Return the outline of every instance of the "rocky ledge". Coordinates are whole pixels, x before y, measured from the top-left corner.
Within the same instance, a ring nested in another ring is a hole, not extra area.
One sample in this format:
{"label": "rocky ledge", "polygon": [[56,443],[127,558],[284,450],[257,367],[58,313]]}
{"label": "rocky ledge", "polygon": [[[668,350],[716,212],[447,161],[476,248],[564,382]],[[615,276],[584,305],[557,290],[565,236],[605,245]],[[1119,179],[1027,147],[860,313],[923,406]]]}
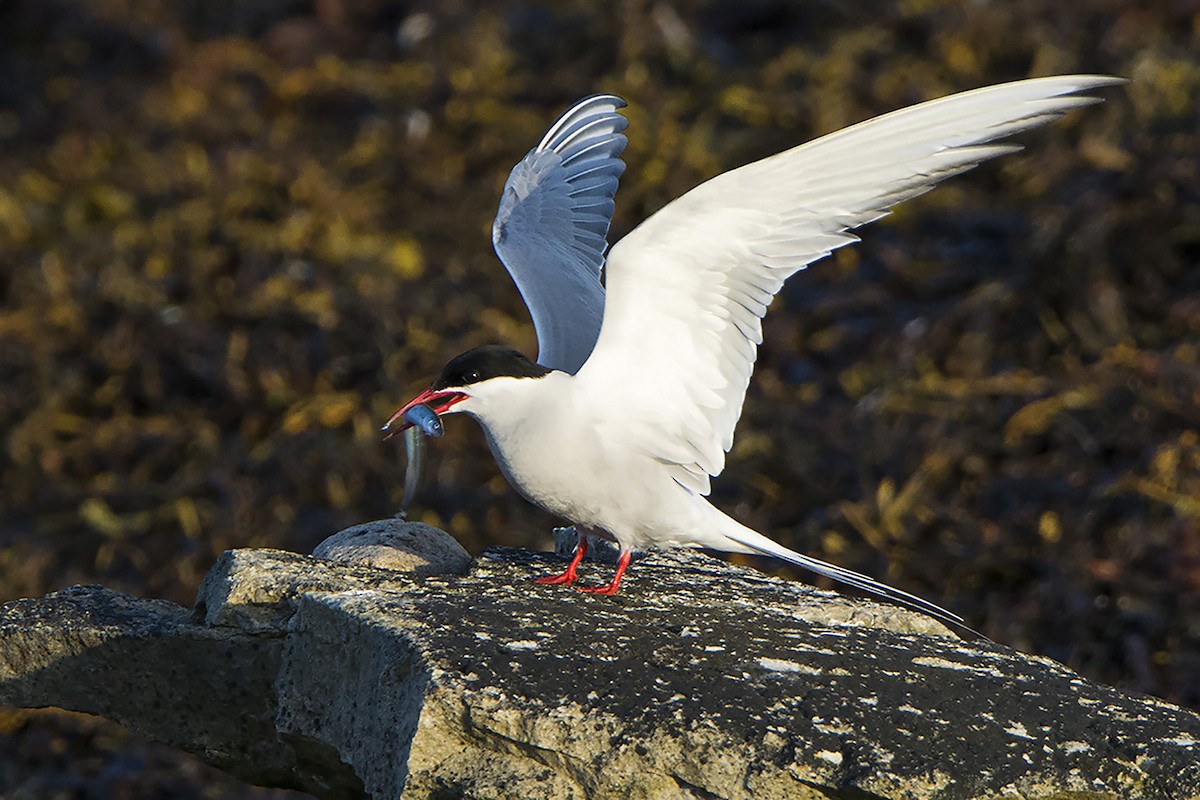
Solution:
{"label": "rocky ledge", "polygon": [[324,798],[930,798],[1195,798],[1200,796],[1200,716],[1169,704],[1091,683],[1058,664],[984,641],[963,641],[923,615],[771,578],[691,551],[640,558],[621,594],[607,599],[529,583],[530,576],[561,570],[562,561],[545,554],[492,548],[463,575],[406,573],[269,550],[230,551],[213,567],[194,610],[82,586],[0,607],[0,702],[23,707],[55,706],[107,716],[146,736],[187,750],[253,783],[302,789]]}

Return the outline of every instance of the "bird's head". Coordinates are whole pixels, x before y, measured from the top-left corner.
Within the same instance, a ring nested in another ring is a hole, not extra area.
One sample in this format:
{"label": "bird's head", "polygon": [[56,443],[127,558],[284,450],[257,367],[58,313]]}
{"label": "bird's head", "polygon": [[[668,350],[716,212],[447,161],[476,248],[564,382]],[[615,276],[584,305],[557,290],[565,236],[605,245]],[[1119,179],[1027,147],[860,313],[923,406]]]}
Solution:
{"label": "bird's head", "polygon": [[473,349],[457,356],[448,362],[430,388],[418,395],[394,413],[383,428],[386,439],[413,426],[404,417],[409,410],[423,403],[438,415],[473,411],[471,401],[487,394],[499,379],[540,378],[551,371],[531,361],[517,350],[504,346],[490,345]]}

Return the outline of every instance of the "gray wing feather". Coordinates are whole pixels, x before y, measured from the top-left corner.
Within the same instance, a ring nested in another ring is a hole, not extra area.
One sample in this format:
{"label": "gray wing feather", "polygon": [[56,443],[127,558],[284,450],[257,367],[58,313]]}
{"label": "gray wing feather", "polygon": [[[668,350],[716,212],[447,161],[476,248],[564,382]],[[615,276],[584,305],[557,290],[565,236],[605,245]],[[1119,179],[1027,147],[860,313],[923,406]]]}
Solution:
{"label": "gray wing feather", "polygon": [[628,141],[622,133],[628,121],[617,112],[627,104],[615,95],[596,95],[577,102],[552,125],[537,146],[511,170],[493,226],[493,246],[519,289],[533,318],[538,340],[538,364],[574,374],[590,355],[600,330],[605,302],[601,278],[614,197],[625,166],[620,157]]}

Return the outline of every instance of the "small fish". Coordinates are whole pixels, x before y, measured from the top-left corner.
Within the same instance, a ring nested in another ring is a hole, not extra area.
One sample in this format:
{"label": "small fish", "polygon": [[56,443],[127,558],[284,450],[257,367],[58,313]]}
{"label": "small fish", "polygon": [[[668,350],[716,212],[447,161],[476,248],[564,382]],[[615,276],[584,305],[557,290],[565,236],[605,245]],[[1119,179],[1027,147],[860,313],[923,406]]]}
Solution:
{"label": "small fish", "polygon": [[422,482],[425,463],[425,439],[420,429],[412,427],[405,430],[406,465],[404,491],[400,515],[406,516],[408,507],[418,491]]}
{"label": "small fish", "polygon": [[441,437],[444,432],[443,425],[437,413],[426,405],[418,404],[404,413],[404,420],[418,427],[428,436]]}
{"label": "small fish", "polygon": [[413,425],[404,431],[407,462],[405,474],[405,485],[401,511],[401,516],[406,515],[408,507],[418,491],[422,482],[425,469],[425,436],[442,436],[444,432],[443,425],[438,415],[426,405],[417,405],[405,412],[403,419]]}

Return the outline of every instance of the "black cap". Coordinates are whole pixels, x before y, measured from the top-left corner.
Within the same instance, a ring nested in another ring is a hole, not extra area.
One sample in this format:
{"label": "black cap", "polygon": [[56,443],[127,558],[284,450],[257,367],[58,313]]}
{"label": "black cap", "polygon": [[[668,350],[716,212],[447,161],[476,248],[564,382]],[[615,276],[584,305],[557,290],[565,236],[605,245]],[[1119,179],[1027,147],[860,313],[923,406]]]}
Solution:
{"label": "black cap", "polygon": [[433,384],[432,389],[441,389],[465,386],[498,377],[540,378],[552,371],[537,364],[518,351],[510,347],[495,345],[486,345],[460,354],[447,363]]}

